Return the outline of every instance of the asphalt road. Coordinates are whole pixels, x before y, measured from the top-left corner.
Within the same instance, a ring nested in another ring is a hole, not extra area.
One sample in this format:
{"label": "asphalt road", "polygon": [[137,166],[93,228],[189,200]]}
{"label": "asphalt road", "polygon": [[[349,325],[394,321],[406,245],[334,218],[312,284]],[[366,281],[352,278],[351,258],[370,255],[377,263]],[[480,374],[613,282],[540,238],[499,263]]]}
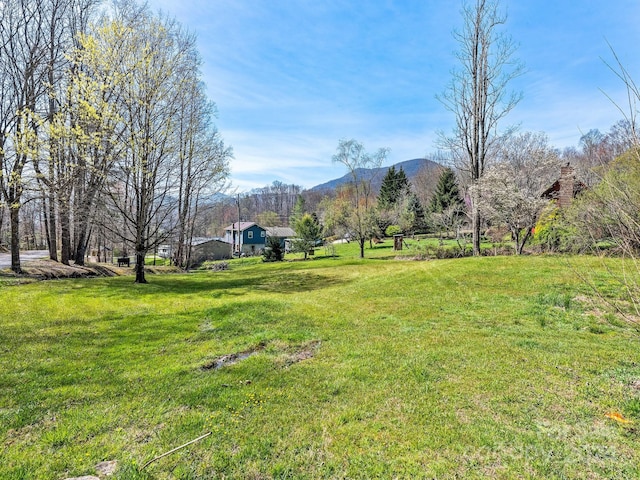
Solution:
{"label": "asphalt road", "polygon": [[[48,250],[32,250],[30,251],[21,251],[20,256],[21,264],[27,263],[31,260],[37,260],[50,257]],[[10,253],[0,253],[0,269],[10,268],[11,264],[11,257]]]}

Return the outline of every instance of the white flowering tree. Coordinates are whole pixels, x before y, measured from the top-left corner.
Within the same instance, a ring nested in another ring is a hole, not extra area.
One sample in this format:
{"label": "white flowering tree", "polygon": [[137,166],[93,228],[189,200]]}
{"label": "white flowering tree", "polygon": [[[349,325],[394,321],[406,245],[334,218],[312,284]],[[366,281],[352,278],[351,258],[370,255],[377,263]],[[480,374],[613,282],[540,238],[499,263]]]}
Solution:
{"label": "white flowering tree", "polygon": [[540,195],[554,182],[560,171],[560,161],[556,150],[550,147],[546,136],[542,133],[527,132],[510,137],[502,146],[498,161],[487,169],[482,179],[472,188],[476,189],[476,198],[480,199],[479,207],[482,215],[494,224],[506,225],[510,231],[515,244],[516,253],[521,254],[542,210],[549,202]]}

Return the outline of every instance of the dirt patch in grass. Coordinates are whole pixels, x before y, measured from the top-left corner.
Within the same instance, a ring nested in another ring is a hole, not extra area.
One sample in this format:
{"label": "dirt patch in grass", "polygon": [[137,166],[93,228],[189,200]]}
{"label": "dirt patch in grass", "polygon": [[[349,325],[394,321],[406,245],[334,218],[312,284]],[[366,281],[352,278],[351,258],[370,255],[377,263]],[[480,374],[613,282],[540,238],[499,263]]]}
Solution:
{"label": "dirt patch in grass", "polygon": [[265,346],[263,343],[253,348],[240,352],[224,355],[217,358],[212,361],[207,363],[200,368],[203,370],[218,370],[224,367],[232,365],[237,363],[250,357],[263,350],[264,350]]}
{"label": "dirt patch in grass", "polygon": [[[285,368],[297,363],[313,358],[321,343],[318,339],[301,345],[289,346],[275,345],[275,350],[273,345],[268,349],[267,353],[280,353],[275,360],[276,365],[281,368]],[[206,363],[199,368],[204,371],[217,370],[238,363],[266,349],[267,345],[262,343],[257,346],[247,350],[230,354],[220,356]]]}
{"label": "dirt patch in grass", "polygon": [[[584,295],[577,295],[572,300],[581,305],[584,309],[586,314],[592,315],[599,323],[611,325],[615,327],[620,327],[626,325],[635,325],[637,329],[640,328],[640,316],[635,313],[635,305],[630,302],[621,300],[614,300],[610,301],[601,297],[588,297]],[[602,332],[593,332],[597,334]]]}
{"label": "dirt patch in grass", "polygon": [[279,358],[278,365],[285,368],[297,363],[313,358],[321,344],[320,340],[315,340],[295,347],[290,351],[286,352],[283,356]]}
{"label": "dirt patch in grass", "polygon": [[[18,275],[7,269],[0,271],[0,276],[9,279],[14,280],[18,283],[27,283],[32,281],[71,278],[109,277],[129,275],[133,275],[136,271],[132,268],[124,268],[109,264],[100,264],[90,263],[84,266],[72,265],[66,265],[47,259],[40,260],[31,260],[25,263],[22,267],[23,273]],[[145,273],[150,274],[183,273],[178,267],[156,266],[145,266]]]}

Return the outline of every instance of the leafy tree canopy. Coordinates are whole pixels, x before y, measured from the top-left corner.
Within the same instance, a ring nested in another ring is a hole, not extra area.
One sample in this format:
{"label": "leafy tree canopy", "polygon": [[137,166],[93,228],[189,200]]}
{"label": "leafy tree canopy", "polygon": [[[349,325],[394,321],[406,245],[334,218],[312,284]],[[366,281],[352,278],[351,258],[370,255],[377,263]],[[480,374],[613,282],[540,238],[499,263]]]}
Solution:
{"label": "leafy tree canopy", "polygon": [[263,227],[272,227],[280,225],[280,216],[275,212],[269,210],[259,213],[256,217],[257,223]]}

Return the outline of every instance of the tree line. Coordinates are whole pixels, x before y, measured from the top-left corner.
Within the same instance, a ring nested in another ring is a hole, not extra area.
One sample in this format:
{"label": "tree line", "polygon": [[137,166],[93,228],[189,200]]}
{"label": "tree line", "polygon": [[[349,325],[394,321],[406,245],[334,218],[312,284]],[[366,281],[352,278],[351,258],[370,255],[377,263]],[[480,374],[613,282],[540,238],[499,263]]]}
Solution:
{"label": "tree line", "polygon": [[[215,126],[215,105],[207,98],[200,70],[201,63],[194,36],[174,21],[132,1],[121,1],[106,9],[96,0],[4,0],[0,5],[0,239],[8,230],[13,270],[20,273],[21,222],[32,236],[33,246],[45,244],[52,260],[83,265],[89,245],[95,245],[99,255],[117,249],[120,255],[136,255],[136,282],[144,282],[144,258],[148,252],[171,235],[177,240],[176,263],[186,263],[203,196],[219,190],[228,175],[228,163],[232,155]],[[35,224],[39,225],[43,235],[36,241]]]}
{"label": "tree line", "polygon": [[[443,106],[454,115],[454,127],[450,133],[441,132],[438,144],[445,153],[446,164],[456,170],[446,170],[440,178],[434,196],[430,199],[423,188],[410,188],[402,172],[389,170],[377,199],[371,187],[371,181],[359,175],[361,168],[378,168],[386,156],[385,148],[369,155],[355,139],[340,141],[333,161],[344,165],[351,178],[350,184],[319,205],[320,215],[329,233],[339,233],[357,241],[363,257],[365,242],[383,234],[392,226],[399,231],[455,230],[458,240],[463,227],[470,232],[473,255],[481,255],[481,239],[489,226],[505,227],[514,243],[516,253],[520,253],[536,231],[553,231],[555,237],[566,231],[589,233],[593,244],[609,231],[608,239],[628,253],[632,253],[629,245],[636,245],[637,220],[633,189],[623,188],[621,178],[633,186],[628,170],[634,162],[618,160],[623,156],[637,157],[636,106],[640,91],[630,75],[614,54],[617,63],[610,67],[627,87],[629,107],[615,106],[626,116],[605,135],[593,129],[581,137],[579,148],[569,148],[562,152],[552,147],[543,132],[520,132],[512,126],[505,127],[501,124],[522,98],[522,93],[509,90],[511,82],[524,73],[524,66],[515,56],[516,44],[503,29],[507,19],[495,0],[473,0],[462,4],[462,29],[453,33],[459,47],[456,56],[459,62],[445,91],[439,98]],[[573,213],[571,226],[535,228],[541,217],[567,221],[572,215],[543,212],[550,202],[541,194],[559,177],[562,164],[574,164],[579,181],[593,190]],[[617,205],[618,216],[607,205]],[[609,200],[598,200],[595,191]]]}
{"label": "tree line", "polygon": [[[171,237],[177,265],[188,265],[192,236],[239,220],[253,220],[264,226],[296,225],[306,212],[304,230],[318,231],[308,218],[323,225],[325,236],[348,236],[359,243],[362,256],[366,242],[393,232],[454,232],[460,240],[470,229],[473,253],[480,254],[480,238],[489,226],[506,226],[518,254],[537,231],[560,232],[564,229],[536,228],[548,203],[539,194],[557,178],[561,164],[572,163],[581,182],[598,192],[604,178],[616,186],[609,193],[624,191],[614,173],[633,164],[616,160],[637,148],[635,107],[606,134],[593,129],[585,134],[576,148],[555,149],[542,132],[519,132],[512,128],[498,128],[522,96],[507,89],[510,82],[522,73],[522,66],[514,57],[514,42],[500,30],[506,20],[495,1],[475,0],[463,6],[463,28],[457,34],[460,64],[440,100],[456,119],[453,132],[440,134],[438,161],[451,168],[422,172],[409,181],[402,170],[389,169],[378,193],[369,181],[360,177],[361,169],[379,167],[389,154],[386,148],[370,153],[355,139],[340,141],[332,161],[344,165],[352,182],[328,195],[277,182],[233,199],[211,204],[212,194],[223,188],[232,154],[215,127],[215,105],[206,98],[194,36],[172,20],[132,1],[121,1],[106,9],[96,0],[6,0],[0,6],[0,242],[10,246],[13,271],[20,272],[20,247],[46,247],[52,260],[82,265],[90,248],[100,257],[135,254],[137,263],[136,281],[143,282],[145,254]],[[638,90],[627,72],[619,63],[615,71],[628,87],[630,100],[639,98]],[[613,231],[613,212],[607,222],[590,232]],[[584,207],[593,219],[597,209]]]}
{"label": "tree line", "polygon": [[[317,238],[345,238],[358,242],[362,257],[366,243],[397,233],[413,234],[424,233],[455,237],[462,252],[473,242],[473,201],[477,206],[481,238],[502,241],[508,234],[516,254],[523,253],[525,246],[534,241],[543,249],[560,249],[570,241],[543,238],[548,229],[541,228],[540,222],[548,222],[551,202],[541,194],[559,179],[562,165],[571,164],[577,181],[593,189],[600,184],[608,167],[620,156],[632,148],[632,125],[624,118],[612,126],[609,132],[590,130],[581,137],[577,146],[561,150],[551,145],[547,136],[542,132],[513,131],[496,141],[485,161],[482,177],[474,181],[465,167],[455,158],[442,153],[432,156],[440,162],[440,167],[423,169],[410,180],[401,168],[389,167],[377,190],[378,181],[362,169],[376,169],[386,160],[388,149],[381,149],[370,155],[356,139],[340,140],[333,161],[345,166],[351,178],[349,182],[333,191],[318,192],[302,190],[299,186],[274,183],[240,197],[239,203],[242,220],[255,221],[262,226],[291,226],[308,244],[314,240],[303,234],[310,226],[296,223],[306,212],[318,223],[313,228]],[[228,205],[226,218],[230,224],[237,218],[236,206]],[[572,245],[585,244],[574,239]]]}

